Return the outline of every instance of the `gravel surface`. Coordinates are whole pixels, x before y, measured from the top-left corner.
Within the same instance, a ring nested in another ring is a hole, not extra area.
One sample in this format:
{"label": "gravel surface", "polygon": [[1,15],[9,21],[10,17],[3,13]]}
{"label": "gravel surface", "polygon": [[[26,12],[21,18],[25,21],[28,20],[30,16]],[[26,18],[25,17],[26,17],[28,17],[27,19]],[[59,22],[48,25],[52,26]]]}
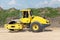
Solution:
{"label": "gravel surface", "polygon": [[45,31],[37,33],[27,31],[21,32],[17,32],[11,33],[7,30],[3,28],[0,28],[0,40],[60,40],[60,28],[46,28]]}

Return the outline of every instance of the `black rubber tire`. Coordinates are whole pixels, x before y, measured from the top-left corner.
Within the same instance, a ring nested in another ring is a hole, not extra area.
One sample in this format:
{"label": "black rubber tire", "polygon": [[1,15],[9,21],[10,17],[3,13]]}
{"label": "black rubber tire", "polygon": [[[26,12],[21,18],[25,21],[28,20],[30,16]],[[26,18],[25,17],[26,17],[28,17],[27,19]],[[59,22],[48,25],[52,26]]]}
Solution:
{"label": "black rubber tire", "polygon": [[9,29],[10,34],[11,33],[14,33],[14,29]]}
{"label": "black rubber tire", "polygon": [[10,31],[14,31],[14,29],[9,29]]}
{"label": "black rubber tire", "polygon": [[10,29],[10,32],[18,32],[20,30],[16,29]]}
{"label": "black rubber tire", "polygon": [[[34,32],[42,32],[43,30],[42,25],[38,22],[34,22],[30,24],[30,30]],[[38,25],[38,30],[33,30],[33,25],[36,24]]]}

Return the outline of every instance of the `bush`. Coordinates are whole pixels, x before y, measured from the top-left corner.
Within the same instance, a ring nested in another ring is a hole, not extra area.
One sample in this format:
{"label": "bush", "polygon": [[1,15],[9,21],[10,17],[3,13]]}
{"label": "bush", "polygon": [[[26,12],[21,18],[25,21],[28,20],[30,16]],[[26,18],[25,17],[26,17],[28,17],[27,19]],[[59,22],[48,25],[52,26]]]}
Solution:
{"label": "bush", "polygon": [[17,10],[10,12],[6,10],[2,10],[4,11],[0,11],[0,25],[2,25],[6,22],[6,18],[11,17],[19,17],[19,10]]}

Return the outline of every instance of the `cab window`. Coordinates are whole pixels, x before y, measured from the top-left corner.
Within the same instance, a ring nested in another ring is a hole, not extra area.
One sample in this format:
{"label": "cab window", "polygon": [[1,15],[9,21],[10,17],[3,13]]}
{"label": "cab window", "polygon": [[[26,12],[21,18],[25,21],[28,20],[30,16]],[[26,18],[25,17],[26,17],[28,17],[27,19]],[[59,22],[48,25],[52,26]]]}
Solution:
{"label": "cab window", "polygon": [[23,14],[23,18],[28,18],[28,11],[24,11]]}

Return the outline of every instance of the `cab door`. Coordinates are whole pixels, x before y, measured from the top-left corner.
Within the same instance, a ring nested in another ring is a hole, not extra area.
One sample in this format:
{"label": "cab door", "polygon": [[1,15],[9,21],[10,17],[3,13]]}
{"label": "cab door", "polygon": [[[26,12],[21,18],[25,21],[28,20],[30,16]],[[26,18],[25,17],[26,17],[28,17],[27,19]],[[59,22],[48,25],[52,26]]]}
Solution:
{"label": "cab door", "polygon": [[30,23],[29,11],[28,13],[28,11],[24,11],[23,13],[23,17],[19,20],[23,23]]}

